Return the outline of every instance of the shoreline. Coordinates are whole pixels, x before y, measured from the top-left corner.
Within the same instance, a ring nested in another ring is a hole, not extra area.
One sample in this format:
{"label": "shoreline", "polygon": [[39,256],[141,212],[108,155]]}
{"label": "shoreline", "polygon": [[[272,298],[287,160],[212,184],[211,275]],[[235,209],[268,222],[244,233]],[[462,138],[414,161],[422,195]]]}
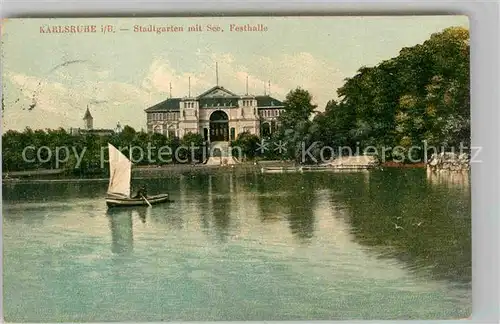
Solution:
{"label": "shoreline", "polygon": [[[159,166],[137,166],[132,170],[132,174],[140,177],[146,175],[162,174],[203,173],[208,173],[222,171],[258,171],[263,167],[283,167],[287,166],[291,167],[296,166],[293,162],[285,161],[266,161],[250,162],[251,161],[230,165],[178,164]],[[55,170],[47,169],[45,170],[27,170],[7,172],[2,172],[2,181],[41,180],[79,180],[86,181],[104,179],[108,180],[106,172],[100,172],[78,177],[71,173],[66,169],[61,169]],[[423,163],[408,164],[395,162],[386,162],[378,165],[383,168],[425,168],[427,165]]]}
{"label": "shoreline", "polygon": [[[194,165],[178,164],[162,166],[138,166],[132,170],[132,180],[145,180],[154,178],[158,176],[163,176],[167,177],[179,175],[193,175],[225,173],[231,172],[239,173],[260,172],[263,167],[274,167],[295,166],[295,164],[287,161],[262,161],[258,162],[243,162],[239,164],[229,165],[208,165],[200,164]],[[21,171],[6,173],[3,174],[2,183],[10,184],[19,183],[33,183],[56,182],[66,183],[91,182],[107,182],[109,179],[106,173],[102,173],[86,176],[77,177],[73,174],[69,174],[63,170],[31,170],[27,171]],[[402,169],[411,168],[425,168],[425,163],[415,164],[407,164],[390,162],[379,165],[383,168],[398,168]],[[9,178],[4,178],[7,173]]]}
{"label": "shoreline", "polygon": [[384,168],[426,168],[427,164],[425,162],[415,163],[411,163],[393,162],[385,162],[379,165]]}

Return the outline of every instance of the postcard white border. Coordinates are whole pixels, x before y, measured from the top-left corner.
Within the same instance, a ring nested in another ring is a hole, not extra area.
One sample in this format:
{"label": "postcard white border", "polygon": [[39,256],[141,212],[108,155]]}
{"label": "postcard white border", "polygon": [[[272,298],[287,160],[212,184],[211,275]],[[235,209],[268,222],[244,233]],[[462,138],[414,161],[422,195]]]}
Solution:
{"label": "postcard white border", "polygon": [[[472,214],[473,306],[472,323],[500,323],[499,239],[500,191],[500,156],[498,148],[500,116],[498,88],[500,90],[499,77],[500,39],[499,26],[499,0],[481,1],[358,1],[330,1],[284,0],[262,1],[242,0],[201,2],[197,1],[143,1],[139,0],[113,1],[89,0],[85,1],[65,0],[54,1],[48,0],[31,1],[15,0],[3,0],[0,9],[0,18],[27,17],[39,17],[138,16],[240,15],[401,15],[462,14],[469,16],[470,20],[471,44],[471,99],[472,146],[482,147],[480,162],[472,165]],[[417,323],[425,322],[438,323],[463,323],[458,321],[410,321]],[[356,323],[361,321],[321,321],[321,323]],[[271,322],[275,323],[306,323],[304,322]],[[245,322],[247,323],[272,323],[268,322]],[[397,323],[400,321],[376,321]],[[320,321],[307,321],[313,323]]]}

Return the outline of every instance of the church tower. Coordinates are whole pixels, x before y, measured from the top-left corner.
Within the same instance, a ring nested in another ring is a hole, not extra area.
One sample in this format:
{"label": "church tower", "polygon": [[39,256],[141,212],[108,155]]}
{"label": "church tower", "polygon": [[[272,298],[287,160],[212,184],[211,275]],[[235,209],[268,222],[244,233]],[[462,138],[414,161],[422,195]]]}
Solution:
{"label": "church tower", "polygon": [[92,130],[93,128],[93,118],[89,110],[88,106],[87,105],[87,109],[83,118],[84,122],[84,128],[87,130]]}

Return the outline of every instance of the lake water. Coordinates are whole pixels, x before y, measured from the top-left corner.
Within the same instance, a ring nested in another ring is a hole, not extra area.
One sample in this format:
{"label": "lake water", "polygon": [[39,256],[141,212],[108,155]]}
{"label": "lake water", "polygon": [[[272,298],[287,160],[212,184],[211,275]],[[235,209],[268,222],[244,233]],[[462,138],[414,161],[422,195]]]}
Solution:
{"label": "lake water", "polygon": [[181,176],[147,180],[150,193],[169,192],[174,201],[168,204],[108,212],[104,202],[107,182],[3,184],[4,316],[6,321],[49,322],[215,320],[329,320],[352,319],[445,319],[467,317],[471,312],[471,222],[470,189],[467,181],[430,181],[422,169],[394,170],[351,173],[256,174],[229,174]]}

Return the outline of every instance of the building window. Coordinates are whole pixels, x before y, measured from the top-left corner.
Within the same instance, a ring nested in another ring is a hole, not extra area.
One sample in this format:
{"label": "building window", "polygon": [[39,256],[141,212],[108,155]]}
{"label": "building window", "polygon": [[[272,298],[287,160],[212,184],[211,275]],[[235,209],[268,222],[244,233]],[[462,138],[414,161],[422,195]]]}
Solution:
{"label": "building window", "polygon": [[261,132],[262,136],[267,137],[271,135],[271,129],[270,124],[266,122],[262,126]]}
{"label": "building window", "polygon": [[235,129],[233,126],[230,130],[230,132],[231,140],[234,141],[236,137],[235,133]]}

